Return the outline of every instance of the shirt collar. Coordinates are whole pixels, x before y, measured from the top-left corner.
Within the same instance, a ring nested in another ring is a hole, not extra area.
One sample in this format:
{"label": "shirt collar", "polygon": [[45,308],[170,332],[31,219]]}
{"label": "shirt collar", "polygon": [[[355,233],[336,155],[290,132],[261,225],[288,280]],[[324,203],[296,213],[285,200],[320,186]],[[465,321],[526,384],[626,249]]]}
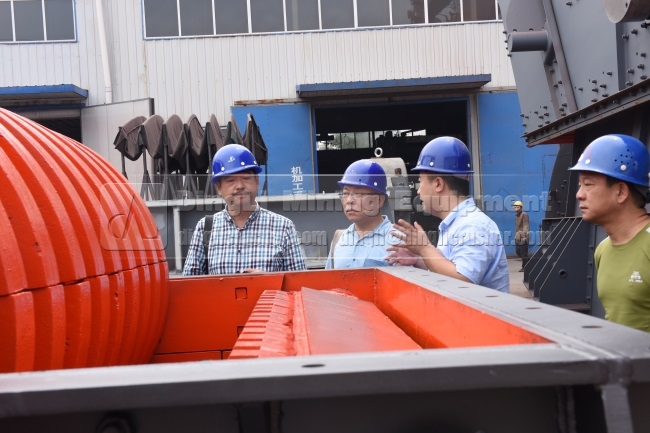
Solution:
{"label": "shirt collar", "polygon": [[[366,236],[374,235],[379,233],[380,234],[383,227],[387,225],[392,225],[392,224],[386,215],[382,215],[383,219],[383,221],[373,229],[373,231],[365,235]],[[355,235],[353,236],[358,236],[355,228],[355,224],[351,224],[346,230],[345,232],[348,233],[352,233]]]}
{"label": "shirt collar", "polygon": [[[261,207],[257,203],[255,209],[253,212],[248,218],[246,222],[242,228],[241,227],[242,230],[247,228],[249,224],[256,220],[259,216],[261,212]],[[227,221],[228,221],[235,226],[236,226],[233,219],[229,213],[228,212],[227,208],[226,207],[223,211]]]}
{"label": "shirt collar", "polygon": [[457,204],[457,206],[444,218],[440,224],[440,230],[446,230],[461,214],[473,211],[476,206],[474,201],[471,197]]}

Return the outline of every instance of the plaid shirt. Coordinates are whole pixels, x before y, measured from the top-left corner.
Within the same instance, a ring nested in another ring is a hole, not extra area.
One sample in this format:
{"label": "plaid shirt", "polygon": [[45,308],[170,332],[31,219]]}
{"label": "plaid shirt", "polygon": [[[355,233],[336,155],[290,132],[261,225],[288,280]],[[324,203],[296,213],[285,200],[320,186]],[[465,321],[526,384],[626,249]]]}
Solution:
{"label": "plaid shirt", "polygon": [[277,271],[293,271],[306,269],[293,222],[287,218],[262,208],[258,205],[241,229],[237,227],[226,209],[215,214],[208,249],[208,270],[205,265],[203,238],[205,217],[198,222],[193,235],[182,275],[227,274],[240,273],[243,269],[252,268],[268,272]]}

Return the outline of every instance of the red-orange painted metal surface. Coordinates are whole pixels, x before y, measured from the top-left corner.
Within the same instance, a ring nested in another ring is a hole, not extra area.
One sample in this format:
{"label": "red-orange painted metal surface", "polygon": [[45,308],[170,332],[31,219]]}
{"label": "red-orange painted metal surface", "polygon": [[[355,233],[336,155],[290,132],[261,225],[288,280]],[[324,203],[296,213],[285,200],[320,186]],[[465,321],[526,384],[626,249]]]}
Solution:
{"label": "red-orange painted metal surface", "polygon": [[[391,275],[378,273],[376,283],[378,288],[376,302],[377,306],[401,328],[424,347],[433,348],[488,346],[495,346],[516,344],[549,343],[547,339],[495,317],[483,311],[477,310],[455,300],[406,281],[398,281]],[[492,292],[488,296],[495,298],[509,295]],[[441,278],[435,274],[431,274],[432,283]]]}
{"label": "red-orange painted metal surface", "polygon": [[304,310],[305,324],[311,354],[387,351],[392,350],[417,350],[422,348],[410,338],[387,317],[371,302],[329,292],[303,288],[301,292]]}
{"label": "red-orange painted metal surface", "polygon": [[[222,352],[223,358],[234,347],[239,334],[248,333],[250,348],[261,347],[260,341],[255,342],[255,333],[264,333],[269,323],[264,323],[264,316],[271,317],[275,312],[274,321],[283,323],[279,312],[288,305],[286,301],[273,306],[273,296],[267,292],[268,299],[263,299],[256,317],[258,329],[246,330],[245,325],[253,312],[257,301],[265,290],[286,292],[283,297],[289,300],[289,295],[306,287],[324,291],[336,288],[347,291],[359,299],[371,302],[413,341],[425,349],[548,343],[548,340],[532,332],[446,296],[389,274],[373,269],[352,269],[337,271],[307,271],[287,273],[237,275],[170,279],[169,283],[170,291],[170,306],[168,318],[155,358],[156,362],[178,359],[187,360],[205,359],[205,352]],[[286,336],[276,330],[268,335],[281,347]],[[316,313],[326,315],[327,307],[316,306]],[[507,295],[489,291],[488,296],[495,299]],[[308,331],[303,331],[294,332],[294,338],[300,339]],[[440,277],[430,272],[431,281],[434,285]],[[297,344],[295,354],[307,353]],[[246,293],[246,299],[238,298],[236,293]],[[359,344],[357,350],[365,350]],[[354,346],[346,349],[356,351]],[[235,357],[241,356],[233,351]]]}
{"label": "red-orange painted metal surface", "polygon": [[170,299],[168,312],[159,346],[156,352],[157,356],[172,354],[231,350],[240,330],[244,327],[257,301],[264,290],[281,288],[284,275],[277,273],[270,274],[243,274],[227,276],[207,276],[187,278],[173,278],[168,281]]}
{"label": "red-orange painted metal surface", "polygon": [[291,293],[274,290],[268,290],[261,295],[245,326],[239,336],[228,359],[238,359],[264,357],[273,357],[303,355],[309,355],[309,350],[306,337],[301,326],[304,322],[303,309],[295,305],[301,303],[300,292]]}
{"label": "red-orange painted metal surface", "polygon": [[167,302],[167,265],[162,242],[155,223],[145,204],[123,176],[105,160],[83,145],[13,113],[0,109],[0,278],[0,372],[21,371],[149,362],[165,321]]}
{"label": "red-orange painted metal surface", "polygon": [[421,348],[388,318],[371,302],[361,300],[342,291],[330,290],[319,291],[304,287],[300,292],[267,291],[263,293],[233,349],[229,359],[362,352],[372,352],[398,350],[417,350]]}

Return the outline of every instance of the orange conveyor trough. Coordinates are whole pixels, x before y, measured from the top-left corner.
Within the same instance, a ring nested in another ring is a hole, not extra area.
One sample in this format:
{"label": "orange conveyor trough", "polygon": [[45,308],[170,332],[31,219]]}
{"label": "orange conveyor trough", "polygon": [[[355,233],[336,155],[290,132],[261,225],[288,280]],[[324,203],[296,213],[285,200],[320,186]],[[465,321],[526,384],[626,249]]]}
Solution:
{"label": "orange conveyor trough", "polygon": [[[550,342],[541,336],[460,302],[378,269],[369,268],[334,271],[321,270],[284,273],[172,278],[168,282],[170,300],[166,323],[153,362],[165,362],[345,353],[509,345]],[[442,283],[452,280],[430,273],[431,278]],[[508,296],[495,293],[493,297]]]}

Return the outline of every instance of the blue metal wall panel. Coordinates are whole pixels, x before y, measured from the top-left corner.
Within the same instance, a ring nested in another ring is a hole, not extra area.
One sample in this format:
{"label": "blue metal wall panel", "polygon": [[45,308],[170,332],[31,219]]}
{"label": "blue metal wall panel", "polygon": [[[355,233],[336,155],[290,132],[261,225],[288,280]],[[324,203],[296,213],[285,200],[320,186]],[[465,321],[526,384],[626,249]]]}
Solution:
{"label": "blue metal wall panel", "polygon": [[485,211],[498,225],[502,233],[508,256],[515,254],[514,234],[515,222],[515,214],[511,204],[518,199],[524,203],[524,211],[530,216],[531,234],[530,252],[535,251],[540,241],[540,224],[545,215],[550,178],[558,149],[558,145],[542,145],[527,149],[525,141],[521,136],[524,130],[521,124],[519,100],[515,92],[483,94],[478,95],[478,111],[483,197]]}
{"label": "blue metal wall panel", "polygon": [[[299,193],[314,193],[316,189],[314,173],[315,166],[311,128],[311,109],[309,104],[280,104],[276,105],[238,106],[232,107],[232,113],[240,129],[244,134],[248,113],[253,115],[268,149],[268,195],[283,195]],[[260,187],[264,181],[265,172],[261,172]]]}

